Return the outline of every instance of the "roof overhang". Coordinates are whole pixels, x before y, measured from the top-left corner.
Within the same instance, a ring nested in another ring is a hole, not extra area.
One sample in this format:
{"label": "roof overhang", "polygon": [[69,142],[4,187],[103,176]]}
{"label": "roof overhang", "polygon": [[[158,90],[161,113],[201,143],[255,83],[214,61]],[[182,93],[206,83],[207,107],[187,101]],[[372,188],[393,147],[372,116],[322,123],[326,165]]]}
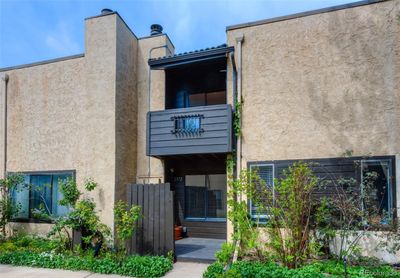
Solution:
{"label": "roof overhang", "polygon": [[176,67],[187,64],[205,61],[210,60],[214,60],[224,58],[226,58],[227,53],[234,51],[234,47],[224,46],[226,47],[220,47],[203,50],[190,52],[176,55],[158,58],[153,59],[149,59],[148,63],[151,69],[167,69]]}

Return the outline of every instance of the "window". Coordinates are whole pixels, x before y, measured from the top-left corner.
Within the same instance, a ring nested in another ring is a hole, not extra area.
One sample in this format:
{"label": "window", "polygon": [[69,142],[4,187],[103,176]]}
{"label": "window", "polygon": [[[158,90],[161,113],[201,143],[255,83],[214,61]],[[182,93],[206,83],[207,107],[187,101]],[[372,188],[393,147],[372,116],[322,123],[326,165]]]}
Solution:
{"label": "window", "polygon": [[206,183],[206,175],[187,175],[185,178],[185,213],[186,217],[197,218],[205,218],[206,203],[205,199]]}
{"label": "window", "polygon": [[226,175],[222,174],[217,174],[213,175],[189,175],[185,176],[185,218],[193,218],[206,220],[217,219],[226,219]]}
{"label": "window", "polygon": [[[257,164],[253,165],[250,165],[250,171],[256,173],[265,184],[263,184],[263,186],[267,186],[273,189],[274,189],[274,165],[272,164]],[[249,204],[251,216],[253,219],[257,219],[262,222],[266,221],[268,217],[267,213],[259,210],[256,205],[253,204],[251,200],[250,199]],[[257,185],[255,186],[259,186],[261,185]]]}
{"label": "window", "polygon": [[54,173],[35,173],[23,174],[24,178],[23,183],[17,186],[12,193],[12,197],[14,204],[19,204],[20,208],[19,212],[13,217],[16,219],[27,219],[34,218],[32,211],[44,207],[47,212],[55,216],[62,216],[67,214],[70,208],[59,205],[59,201],[62,199],[62,195],[59,189],[59,184],[61,180],[65,180],[69,177],[73,177],[73,172],[56,172]]}
{"label": "window", "polygon": [[[313,193],[315,198],[334,197],[335,192],[334,189],[335,184],[342,184],[347,181],[349,186],[355,186],[354,190],[355,194],[362,192],[366,198],[360,203],[360,208],[368,211],[370,215],[379,213],[384,217],[379,217],[380,225],[389,224],[394,217],[395,201],[395,156],[381,156],[379,157],[371,157],[367,159],[363,159],[359,157],[341,158],[312,159],[302,160],[310,165],[313,172],[321,181],[322,186]],[[249,169],[257,172],[266,185],[274,187],[274,178],[283,178],[285,170],[300,160],[285,160],[281,161],[253,162],[249,164]],[[249,199],[249,208],[252,218],[264,221],[268,218],[268,214],[257,210],[257,208]]]}
{"label": "window", "polygon": [[379,213],[386,217],[383,224],[387,224],[393,215],[393,203],[392,180],[391,181],[392,173],[392,166],[390,160],[364,160],[361,162],[362,178],[361,176],[362,184],[362,190],[367,190],[369,191],[364,193],[369,194],[367,198],[369,202],[363,204],[363,209],[369,210],[373,210],[374,212]]}
{"label": "window", "polygon": [[190,107],[203,106],[213,105],[224,104],[226,103],[226,92],[224,91],[219,91],[215,92],[198,93],[190,94],[189,97],[189,105]]}
{"label": "window", "polygon": [[207,105],[206,102],[206,94],[204,93],[198,93],[194,94],[190,94],[189,97],[189,105],[190,107],[203,106]]}
{"label": "window", "polygon": [[201,127],[201,118],[203,118],[203,115],[199,115],[197,114],[195,115],[175,116],[171,118],[171,119],[175,121],[174,126],[174,130],[170,131],[174,134],[191,134],[200,133],[204,131]]}

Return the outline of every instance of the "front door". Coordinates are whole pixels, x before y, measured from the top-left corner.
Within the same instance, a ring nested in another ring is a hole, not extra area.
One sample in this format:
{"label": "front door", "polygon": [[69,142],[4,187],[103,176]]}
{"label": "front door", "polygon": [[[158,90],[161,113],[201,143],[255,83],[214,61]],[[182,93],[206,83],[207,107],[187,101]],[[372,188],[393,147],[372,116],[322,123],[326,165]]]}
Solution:
{"label": "front door", "polygon": [[211,174],[207,175],[185,175],[185,185],[184,212],[185,220],[215,221],[226,221],[226,192],[227,194],[226,178],[226,174]]}

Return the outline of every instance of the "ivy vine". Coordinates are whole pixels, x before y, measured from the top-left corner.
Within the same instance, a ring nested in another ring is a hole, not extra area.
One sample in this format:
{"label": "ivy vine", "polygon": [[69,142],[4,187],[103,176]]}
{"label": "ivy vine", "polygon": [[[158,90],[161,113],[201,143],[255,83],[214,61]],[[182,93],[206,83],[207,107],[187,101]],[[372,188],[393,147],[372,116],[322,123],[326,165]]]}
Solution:
{"label": "ivy vine", "polygon": [[241,133],[241,118],[242,102],[240,101],[236,101],[235,105],[235,109],[233,117],[233,126],[236,137],[239,137]]}

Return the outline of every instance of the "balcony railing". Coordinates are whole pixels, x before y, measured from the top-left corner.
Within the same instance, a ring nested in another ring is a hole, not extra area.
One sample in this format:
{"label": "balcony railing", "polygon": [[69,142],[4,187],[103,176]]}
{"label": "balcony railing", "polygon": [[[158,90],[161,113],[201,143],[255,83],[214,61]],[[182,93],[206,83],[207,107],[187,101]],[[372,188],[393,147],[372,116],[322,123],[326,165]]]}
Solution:
{"label": "balcony railing", "polygon": [[232,151],[232,110],[230,105],[225,104],[223,105],[201,106],[195,107],[149,112],[147,116],[147,155],[154,156],[163,156],[189,154],[214,153],[227,153]]}

